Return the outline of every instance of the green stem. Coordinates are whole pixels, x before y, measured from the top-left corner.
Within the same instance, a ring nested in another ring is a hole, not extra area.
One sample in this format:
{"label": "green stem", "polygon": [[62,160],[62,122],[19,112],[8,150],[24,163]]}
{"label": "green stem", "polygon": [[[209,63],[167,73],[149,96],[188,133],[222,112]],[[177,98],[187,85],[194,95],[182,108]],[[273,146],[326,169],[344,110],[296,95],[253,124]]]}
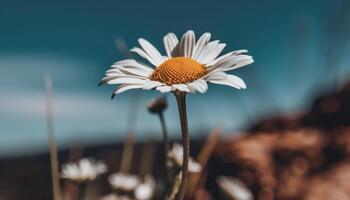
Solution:
{"label": "green stem", "polygon": [[185,93],[177,91],[174,93],[177,101],[180,119],[182,133],[183,147],[183,157],[182,174],[181,183],[178,194],[177,193],[176,200],[182,200],[184,197],[187,185],[188,179],[188,170],[189,150],[189,146],[190,144],[188,132],[188,124],[187,120],[186,103],[186,93]]}

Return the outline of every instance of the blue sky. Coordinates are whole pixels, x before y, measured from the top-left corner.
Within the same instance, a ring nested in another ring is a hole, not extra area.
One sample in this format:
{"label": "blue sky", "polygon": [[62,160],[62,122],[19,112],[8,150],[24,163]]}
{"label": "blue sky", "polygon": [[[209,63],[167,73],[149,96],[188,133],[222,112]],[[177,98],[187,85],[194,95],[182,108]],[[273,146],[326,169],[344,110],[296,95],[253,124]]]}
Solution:
{"label": "blue sky", "polygon": [[[313,97],[321,91],[337,87],[350,73],[349,60],[345,55],[349,53],[348,39],[341,42],[340,54],[333,50],[337,63],[327,61],[330,56],[325,49],[329,48],[329,34],[333,33],[340,38],[349,30],[349,21],[338,20],[349,17],[342,14],[346,0],[327,1],[323,0],[312,0],[308,1],[294,0],[280,1],[276,0],[222,1],[163,1],[159,0],[145,1],[68,1],[52,2],[40,0],[31,2],[14,0],[2,3],[0,11],[0,152],[4,155],[46,148],[46,128],[45,124],[43,75],[48,74],[53,78],[54,86],[55,134],[60,147],[68,146],[72,141],[90,142],[95,143],[114,140],[118,141],[124,134],[127,122],[127,113],[132,94],[139,93],[138,117],[135,132],[139,139],[160,136],[158,123],[155,117],[148,114],[145,108],[146,101],[158,94],[157,92],[129,92],[122,94],[112,101],[109,96],[114,87],[97,87],[97,84],[113,61],[124,58],[115,46],[115,39],[121,36],[130,47],[134,47],[139,36],[146,38],[162,50],[162,36],[168,32],[182,33],[187,30],[192,29],[198,34],[208,31],[215,38],[227,43],[226,51],[247,48],[256,61],[253,65],[231,72],[245,80],[248,88],[240,91],[222,86],[211,86],[206,94],[189,95],[188,101],[190,128],[192,137],[198,136],[198,130],[207,130],[219,126],[224,127],[228,133],[241,130],[252,121],[283,112],[298,112],[307,107]],[[169,128],[173,137],[180,137],[178,116],[173,96],[168,96],[170,105],[166,115]],[[329,64],[336,66],[336,74]],[[339,30],[334,24],[340,22]]]}

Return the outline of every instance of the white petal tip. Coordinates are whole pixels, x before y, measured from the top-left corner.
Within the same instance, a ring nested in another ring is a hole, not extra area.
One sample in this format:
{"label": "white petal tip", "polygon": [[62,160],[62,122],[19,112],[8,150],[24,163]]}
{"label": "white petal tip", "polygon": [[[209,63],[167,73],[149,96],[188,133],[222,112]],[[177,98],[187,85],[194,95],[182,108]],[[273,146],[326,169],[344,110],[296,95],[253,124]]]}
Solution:
{"label": "white petal tip", "polygon": [[138,48],[136,47],[134,47],[129,50],[132,52],[136,52]]}
{"label": "white petal tip", "polygon": [[138,39],[139,44],[140,42],[147,41],[145,39],[141,37],[141,38]]}

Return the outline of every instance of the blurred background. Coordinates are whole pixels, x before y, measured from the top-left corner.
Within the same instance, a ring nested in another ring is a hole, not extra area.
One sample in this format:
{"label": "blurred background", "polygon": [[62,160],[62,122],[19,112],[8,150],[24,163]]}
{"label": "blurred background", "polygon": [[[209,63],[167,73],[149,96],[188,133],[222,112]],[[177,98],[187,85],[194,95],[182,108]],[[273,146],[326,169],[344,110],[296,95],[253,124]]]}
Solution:
{"label": "blurred background", "polygon": [[[188,96],[188,113],[190,133],[193,140],[204,138],[212,129],[221,127],[223,137],[232,137],[242,132],[249,132],[272,131],[275,135],[280,130],[286,128],[302,128],[311,126],[319,131],[342,127],[350,124],[349,112],[350,50],[349,46],[350,20],[350,0],[293,0],[281,1],[277,0],[219,1],[185,1],[181,0],[171,1],[152,0],[146,1],[65,1],[53,2],[41,0],[29,1],[1,1],[0,14],[0,151],[2,173],[10,167],[8,159],[16,163],[19,158],[29,159],[36,155],[46,154],[48,150],[45,114],[45,92],[43,76],[48,75],[52,77],[54,90],[54,126],[55,138],[59,149],[63,151],[74,143],[90,146],[121,143],[126,133],[130,104],[135,108],[136,116],[132,129],[137,141],[146,141],[150,138],[161,140],[160,126],[156,117],[149,114],[146,108],[147,101],[159,94],[155,92],[133,91],[123,93],[111,101],[110,97],[113,86],[97,87],[98,83],[112,63],[125,57],[116,47],[116,40],[122,39],[129,48],[136,46],[138,37],[144,37],[163,52],[162,37],[169,32],[175,32],[178,36],[191,28],[198,35],[210,31],[213,39],[219,39],[227,44],[225,52],[237,49],[247,49],[254,58],[255,64],[230,72],[241,77],[247,84],[247,90],[236,90],[223,86],[210,85],[207,93]],[[170,136],[175,139],[180,139],[180,132],[177,108],[173,96],[168,95],[169,107],[165,114]],[[224,148],[217,151],[222,155],[230,151]],[[255,187],[255,193],[259,195],[259,187]],[[132,97],[136,95],[140,97],[135,101]]]}

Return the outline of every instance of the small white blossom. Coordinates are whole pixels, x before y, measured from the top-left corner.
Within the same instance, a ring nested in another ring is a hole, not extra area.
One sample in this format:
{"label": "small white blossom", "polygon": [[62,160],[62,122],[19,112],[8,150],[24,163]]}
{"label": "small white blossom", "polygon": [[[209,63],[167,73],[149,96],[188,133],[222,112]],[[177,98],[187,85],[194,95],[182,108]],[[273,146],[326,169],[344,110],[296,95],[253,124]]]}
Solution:
{"label": "small white blossom", "polygon": [[220,176],[220,177],[217,178],[217,183],[223,191],[226,194],[231,198],[235,200],[253,200],[253,195],[250,190],[250,189],[245,186],[243,182],[238,179]]}
{"label": "small white blossom", "polygon": [[155,187],[156,185],[154,180],[151,176],[147,176],[143,182],[136,187],[134,194],[136,199],[139,200],[147,200],[152,199],[153,195],[154,197]]}
{"label": "small white blossom", "polygon": [[136,175],[132,175],[120,173],[116,173],[109,176],[109,181],[113,189],[121,190],[126,191],[131,191],[135,190],[138,185],[140,184],[140,180]]}
{"label": "small white blossom", "polygon": [[65,179],[69,179],[73,181],[81,182],[94,180],[95,179],[100,175],[106,172],[107,170],[107,166],[101,161],[96,161],[92,159],[84,158],[82,159],[76,163],[69,163],[65,164],[62,166],[62,170],[61,177]]}
{"label": "small white blossom", "polygon": [[100,198],[99,200],[131,200],[131,198],[127,196],[123,195],[109,194],[110,195],[106,195]]}
{"label": "small white blossom", "polygon": [[[183,163],[183,146],[179,144],[175,143],[170,151],[169,150],[168,156],[172,163],[169,164],[171,164],[175,163],[177,166],[181,167]],[[201,171],[202,169],[201,165],[195,161],[194,162],[193,158],[189,158],[188,168],[189,172],[193,173],[197,173]]]}

